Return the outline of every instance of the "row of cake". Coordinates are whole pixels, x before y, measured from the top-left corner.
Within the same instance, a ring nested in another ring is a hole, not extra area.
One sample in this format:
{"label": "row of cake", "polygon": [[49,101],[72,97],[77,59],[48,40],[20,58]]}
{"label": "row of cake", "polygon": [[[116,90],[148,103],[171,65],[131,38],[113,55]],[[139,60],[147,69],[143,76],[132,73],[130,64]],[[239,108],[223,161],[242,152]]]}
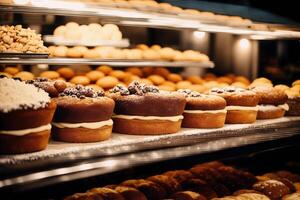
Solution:
{"label": "row of cake", "polygon": [[163,199],[174,200],[207,200],[211,199],[216,200],[299,200],[300,196],[300,175],[286,171],[280,171],[264,174],[260,176],[255,176],[249,172],[240,170],[231,166],[227,166],[220,162],[215,161],[196,165],[188,170],[178,170],[168,171],[159,175],[154,175],[144,179],[139,179],[127,180],[117,185],[109,185],[102,187],[93,188],[83,193],[77,193],[65,198],[65,200],[85,200],[89,199],[118,200],[159,200]]}
{"label": "row of cake", "polygon": [[[0,122],[1,126],[0,135],[0,153],[21,153],[35,151],[46,148],[51,132],[54,139],[67,142],[94,142],[109,139],[113,128],[114,132],[126,134],[145,135],[177,133],[181,127],[196,128],[218,128],[223,127],[225,123],[234,124],[252,123],[259,119],[270,119],[284,116],[285,112],[289,107],[286,103],[287,95],[282,91],[269,86],[262,86],[249,90],[232,87],[211,89],[209,95],[202,94],[189,90],[179,90],[175,92],[163,91],[154,86],[147,85],[134,81],[127,87],[118,85],[105,94],[103,91],[97,91],[89,87],[70,84],[63,81],[52,81],[42,78],[25,82],[1,76],[0,83]],[[290,106],[299,114],[299,103]],[[51,131],[51,122],[53,127]]]}

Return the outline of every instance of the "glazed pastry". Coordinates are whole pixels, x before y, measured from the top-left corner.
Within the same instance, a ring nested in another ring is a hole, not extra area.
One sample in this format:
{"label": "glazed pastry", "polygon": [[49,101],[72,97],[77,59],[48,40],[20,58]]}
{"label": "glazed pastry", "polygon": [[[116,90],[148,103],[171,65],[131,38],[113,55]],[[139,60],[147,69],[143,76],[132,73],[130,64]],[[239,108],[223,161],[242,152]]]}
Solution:
{"label": "glazed pastry", "polygon": [[181,191],[183,192],[178,192],[173,195],[172,194],[172,199],[177,200],[205,200],[208,198],[206,198],[200,194],[196,193],[197,192],[187,191]]}
{"label": "glazed pastry", "polygon": [[26,153],[38,151],[45,149],[47,146],[50,135],[52,118],[56,109],[56,105],[45,91],[39,89],[32,85],[16,80],[5,78],[0,78],[0,128],[1,126],[0,135],[0,154],[9,154]]}
{"label": "glazed pastry", "polygon": [[115,100],[116,106],[114,111],[115,115],[113,116],[114,124],[114,131],[119,133],[130,134],[145,134],[145,135],[174,133],[179,131],[182,121],[184,108],[186,101],[182,94],[175,92],[165,92],[161,91],[156,87],[144,85],[137,82],[133,82],[127,87],[117,86],[111,90],[109,96]]}
{"label": "glazed pastry", "polygon": [[217,95],[223,97],[226,101],[227,107],[226,105],[227,114],[226,119],[226,123],[233,124],[237,124],[254,123],[256,120],[258,110],[257,105],[259,101],[259,97],[255,92],[248,90],[246,90],[241,88],[229,87],[228,87],[220,89],[221,88],[215,88],[211,89],[210,94]]}
{"label": "glazed pastry", "polygon": [[274,180],[268,180],[266,181],[260,182],[253,185],[253,189],[258,191],[264,194],[270,198],[272,200],[276,200],[280,199],[284,196],[288,194],[289,194],[289,188],[282,183],[282,182]]}
{"label": "glazed pastry", "polygon": [[226,105],[226,101],[222,97],[211,95],[205,95],[189,90],[179,90],[177,91],[185,95],[187,102],[183,116],[184,118],[182,124],[183,127],[192,128],[219,128],[224,126],[227,112],[225,109]]}
{"label": "glazed pastry", "polygon": [[65,89],[58,97],[54,99],[57,104],[57,110],[54,117],[53,123],[53,130],[52,134],[54,139],[61,141],[70,142],[95,142],[109,139],[112,131],[112,125],[113,123],[111,119],[114,107],[114,102],[111,98],[104,97],[104,93],[101,91],[95,91],[91,88],[78,85],[77,86]]}
{"label": "glazed pastry", "polygon": [[258,110],[257,119],[270,119],[282,117],[284,116],[285,112],[289,110],[288,104],[286,104],[286,102],[288,98],[286,94],[282,91],[269,86],[258,86],[252,89],[252,90],[257,93],[260,99],[259,102]]}
{"label": "glazed pastry", "polygon": [[68,85],[66,82],[58,80],[59,81],[52,81],[46,78],[38,78],[34,80],[25,81],[27,82],[25,83],[32,84],[37,87],[42,89],[49,94],[49,96],[53,98],[53,97],[57,97],[59,94],[60,93],[64,91]]}
{"label": "glazed pastry", "polygon": [[142,179],[137,179],[139,180],[128,180],[120,184],[122,186],[132,187],[135,188],[143,193],[147,198],[148,199],[158,200],[162,199],[166,197],[166,191],[162,187],[155,183],[154,182]]}

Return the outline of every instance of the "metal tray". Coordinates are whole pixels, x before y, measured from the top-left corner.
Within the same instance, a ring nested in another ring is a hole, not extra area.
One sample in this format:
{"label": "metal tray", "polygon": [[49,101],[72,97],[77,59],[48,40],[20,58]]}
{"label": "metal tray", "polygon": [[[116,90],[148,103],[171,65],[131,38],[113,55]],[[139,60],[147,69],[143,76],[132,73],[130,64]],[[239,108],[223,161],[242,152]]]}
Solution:
{"label": "metal tray", "polygon": [[45,53],[0,53],[0,59],[4,58],[11,59],[25,59],[42,58],[48,58],[49,56],[49,54]]}

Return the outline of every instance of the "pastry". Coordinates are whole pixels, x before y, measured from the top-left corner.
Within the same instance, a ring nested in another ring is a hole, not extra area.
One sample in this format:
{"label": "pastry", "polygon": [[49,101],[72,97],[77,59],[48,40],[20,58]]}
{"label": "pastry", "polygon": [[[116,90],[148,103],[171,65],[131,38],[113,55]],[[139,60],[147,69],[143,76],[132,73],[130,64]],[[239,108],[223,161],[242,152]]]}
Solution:
{"label": "pastry", "polygon": [[168,91],[176,91],[176,87],[171,86],[166,84],[164,84],[156,86],[161,90]]}
{"label": "pastry", "polygon": [[153,70],[153,74],[161,76],[165,78],[166,78],[170,75],[170,71],[169,70],[165,68],[160,67],[158,68],[154,68]]}
{"label": "pastry", "polygon": [[169,171],[163,174],[165,175],[172,178],[176,179],[180,184],[185,181],[189,179],[195,178],[194,177],[194,176],[191,172],[184,170],[176,170],[172,171]]}
{"label": "pastry", "polygon": [[190,76],[185,80],[189,81],[194,84],[203,84],[204,82],[204,80],[200,77],[196,75],[191,75],[193,76]]}
{"label": "pastry", "polygon": [[253,189],[258,191],[264,194],[270,198],[272,200],[276,200],[280,199],[284,196],[290,193],[289,188],[282,183],[282,182],[275,180],[266,180],[268,181],[259,182],[253,185]]}
{"label": "pastry", "polygon": [[291,90],[291,89],[288,90],[284,92],[288,95],[287,105],[288,103],[289,109],[287,112],[287,115],[292,116],[300,116],[300,92]]}
{"label": "pastry", "polygon": [[205,200],[208,198],[206,198],[200,194],[196,193],[197,192],[187,191],[180,191],[182,192],[178,192],[173,195],[172,196],[171,198],[175,200]]}
{"label": "pastry", "polygon": [[116,86],[119,82],[117,78],[110,76],[106,76],[104,77],[99,79],[96,83],[97,85],[106,90],[109,89],[110,89]]}
{"label": "pastry", "polygon": [[101,196],[94,193],[88,192],[84,193],[76,193],[72,195],[65,197],[64,200],[104,200]]}
{"label": "pastry", "polygon": [[250,82],[249,79],[245,78],[247,77],[241,76],[237,76],[235,77],[234,78],[234,82],[239,82],[243,83],[248,86],[249,84],[250,86]]}
{"label": "pastry", "polygon": [[84,85],[84,86],[90,84],[90,79],[88,77],[84,76],[74,76],[70,81],[70,83]]}
{"label": "pastry", "polygon": [[62,67],[56,70],[59,74],[60,76],[68,80],[69,79],[70,79],[75,76],[75,72],[72,68],[66,67]]}
{"label": "pastry", "polygon": [[54,57],[66,57],[67,55],[68,47],[64,46],[57,46],[54,51],[53,54]]}
{"label": "pastry", "polygon": [[266,196],[266,195],[255,193],[243,193],[245,194],[241,194],[237,196],[237,200],[269,200],[271,199]]}
{"label": "pastry", "polygon": [[167,76],[167,80],[171,81],[175,83],[176,83],[183,80],[181,76],[177,74],[172,73]]}
{"label": "pastry", "polygon": [[125,200],[147,200],[146,196],[143,193],[136,189],[132,187],[120,186],[115,185],[112,185],[108,186],[104,186],[113,189],[124,197]]}
{"label": "pastry", "polygon": [[253,81],[250,85],[249,87],[264,86],[273,86],[272,82],[268,79],[263,77],[262,78],[258,78]]}
{"label": "pastry", "polygon": [[101,72],[105,74],[106,75],[107,75],[114,70],[113,69],[113,68],[110,67],[105,65],[104,65],[97,67],[96,70]]}
{"label": "pastry", "polygon": [[131,68],[127,68],[126,71],[127,72],[129,72],[134,75],[141,77],[143,77],[143,72],[140,68],[134,67],[129,67]]}
{"label": "pastry", "polygon": [[187,190],[191,191],[196,192],[202,195],[208,199],[210,199],[218,197],[217,193],[204,181],[203,180],[194,178],[195,179],[190,179],[185,181],[181,183],[183,190]]}
{"label": "pastry", "polygon": [[146,78],[148,79],[155,85],[160,85],[164,83],[165,81],[165,80],[162,76],[158,75],[151,75],[148,77]]}
{"label": "pastry", "polygon": [[95,142],[109,139],[112,131],[112,123],[111,116],[113,112],[114,106],[114,102],[111,98],[104,97],[104,92],[100,91],[95,91],[91,88],[78,85],[75,87],[71,87],[64,90],[58,97],[54,99],[57,104],[57,109],[53,121],[53,130],[52,134],[54,139],[61,141],[70,142]]}
{"label": "pastry", "polygon": [[292,83],[292,86],[299,85],[300,85],[300,79],[296,80]]}
{"label": "pastry", "polygon": [[286,104],[288,98],[286,94],[282,91],[274,88],[270,86],[258,86],[254,88],[253,87],[252,91],[256,92],[260,99],[259,101],[257,119],[270,119],[282,117],[284,116],[285,112],[289,110],[288,104]]}
{"label": "pastry", "polygon": [[38,77],[38,78],[34,80],[29,80],[25,83],[32,84],[37,87],[44,90],[44,91],[48,93],[51,98],[56,97],[60,94],[59,93],[63,92],[66,87],[68,86],[66,82],[65,81],[55,80],[57,81],[52,81],[46,78],[44,78]]}
{"label": "pastry", "polygon": [[100,71],[91,71],[87,73],[86,76],[91,82],[95,82],[101,78],[105,76],[104,73],[103,73]]}
{"label": "pastry", "polygon": [[4,72],[0,72],[0,77],[6,77],[11,78],[13,76],[11,74]]}
{"label": "pastry", "polygon": [[12,75],[13,76],[17,74],[20,70],[16,67],[5,67],[4,72]]}
{"label": "pastry", "polygon": [[222,176],[218,170],[210,167],[204,166],[196,166],[192,168],[191,167],[190,171],[194,176],[202,180],[211,185],[213,185],[220,182]]}
{"label": "pastry", "polygon": [[182,127],[193,128],[219,128],[224,126],[227,112],[225,108],[226,106],[226,102],[224,98],[218,96],[201,94],[190,90],[179,90],[177,91],[185,95],[187,102],[185,109],[183,114],[184,118],[182,122]]}
{"label": "pastry", "polygon": [[178,90],[181,89],[186,89],[193,84],[189,81],[179,81],[178,83],[177,81],[176,87]]}
{"label": "pastry", "polygon": [[166,197],[166,191],[162,187],[155,183],[151,181],[142,179],[138,179],[136,180],[127,180],[120,184],[122,186],[132,187],[135,188],[143,193],[147,198],[148,199],[158,200],[162,199]]}
{"label": "pastry", "polygon": [[294,194],[290,194],[283,197],[282,200],[299,200],[300,198],[300,193],[292,193]]}
{"label": "pastry", "polygon": [[119,80],[124,80],[126,77],[126,73],[124,71],[118,70],[113,70],[113,71],[109,73],[109,77],[110,76],[117,78]]}
{"label": "pastry", "polygon": [[237,124],[252,123],[256,121],[256,120],[258,109],[257,105],[259,101],[259,97],[255,92],[248,90],[246,90],[241,88],[229,87],[228,87],[220,89],[221,88],[214,88],[210,90],[210,94],[217,95],[223,97],[226,101],[227,104],[226,109],[227,110],[226,123],[233,124]]}
{"label": "pastry", "polygon": [[45,149],[47,146],[50,135],[52,118],[56,109],[56,105],[45,91],[39,89],[32,85],[16,80],[3,77],[5,78],[0,78],[0,128],[1,126],[0,135],[0,154],[9,154],[26,153],[38,151]]}
{"label": "pastry", "polygon": [[150,181],[151,181],[161,186],[166,191],[168,196],[181,190],[181,187],[178,181],[175,179],[169,176],[163,175],[154,175],[156,176],[151,176],[146,179]]}
{"label": "pastry", "polygon": [[142,53],[142,55],[143,59],[148,60],[159,60],[160,58],[160,54],[154,50],[150,49],[146,49],[148,50],[144,50]]}
{"label": "pastry", "polygon": [[104,200],[125,200],[125,198],[120,194],[114,190],[109,188],[101,187],[103,188],[94,188],[87,191],[87,193],[91,193],[97,197],[101,197]]}
{"label": "pastry", "polygon": [[114,131],[119,133],[130,134],[143,134],[145,135],[174,133],[179,131],[183,117],[182,115],[186,101],[182,94],[175,92],[161,92],[157,87],[145,85],[135,81],[126,88],[121,86],[117,86],[111,90],[109,95],[116,101],[116,105],[113,118],[114,122]]}
{"label": "pastry", "polygon": [[39,76],[45,78],[52,79],[56,79],[60,77],[60,74],[58,72],[54,71],[46,71],[42,72]]}
{"label": "pastry", "polygon": [[30,72],[24,71],[20,71],[22,72],[18,72],[17,75],[16,73],[14,77],[19,78],[24,81],[29,80],[30,80],[34,79],[34,75]]}
{"label": "pastry", "polygon": [[233,193],[233,195],[237,196],[243,194],[253,193],[261,194],[263,194],[258,191],[250,189],[240,189],[242,190],[238,190]]}

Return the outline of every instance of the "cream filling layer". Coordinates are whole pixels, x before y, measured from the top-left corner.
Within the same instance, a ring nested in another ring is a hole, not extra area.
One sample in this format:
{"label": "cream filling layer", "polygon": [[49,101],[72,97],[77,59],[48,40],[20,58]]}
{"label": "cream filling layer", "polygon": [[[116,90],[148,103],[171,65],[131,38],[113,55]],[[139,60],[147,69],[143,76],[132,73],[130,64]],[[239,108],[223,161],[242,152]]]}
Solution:
{"label": "cream filling layer", "polygon": [[49,130],[51,129],[51,124],[46,124],[48,125],[44,125],[39,127],[26,129],[18,130],[0,130],[0,134],[4,134],[18,136],[23,136],[28,134],[33,133]]}
{"label": "cream filling layer", "polygon": [[260,108],[258,109],[262,111],[273,110],[278,109],[282,109],[286,111],[290,110],[289,109],[289,108],[288,104],[284,103],[286,104],[278,105],[279,106],[271,105],[261,105],[257,106]]}
{"label": "cream filling layer", "polygon": [[175,122],[183,119],[183,116],[182,115],[174,116],[160,117],[162,116],[142,116],[126,115],[113,115],[112,118],[128,119],[129,120],[133,119],[144,120],[164,120],[171,121]]}
{"label": "cream filling layer", "polygon": [[227,113],[227,110],[226,109],[222,109],[220,110],[184,110],[184,113],[189,113],[194,114],[192,113],[197,114],[203,114],[207,113],[212,114]]}
{"label": "cream filling layer", "polygon": [[228,111],[238,110],[236,111],[241,110],[242,110],[249,111],[247,110],[252,111],[258,111],[259,107],[258,109],[258,106],[226,106],[226,108],[224,108]]}
{"label": "cream filling layer", "polygon": [[100,128],[104,126],[109,126],[113,125],[113,122],[110,118],[109,120],[97,122],[78,123],[64,123],[56,122],[52,122],[52,125],[58,128],[81,128],[96,129]]}

